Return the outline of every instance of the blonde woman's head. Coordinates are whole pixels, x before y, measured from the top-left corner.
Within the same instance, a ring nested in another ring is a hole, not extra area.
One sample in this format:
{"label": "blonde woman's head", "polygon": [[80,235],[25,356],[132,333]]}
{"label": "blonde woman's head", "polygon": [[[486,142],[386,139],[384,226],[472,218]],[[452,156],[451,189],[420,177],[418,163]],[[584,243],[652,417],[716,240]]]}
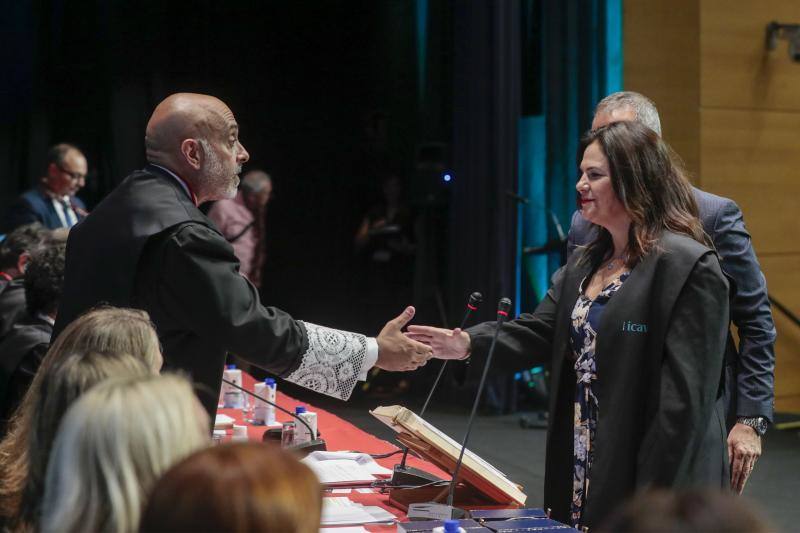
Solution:
{"label": "blonde woman's head", "polygon": [[56,430],[63,414],[73,401],[90,387],[108,378],[157,373],[163,363],[158,338],[147,313],[139,310],[108,307],[92,309],[68,325],[51,346],[21,403],[8,425],[9,431],[0,444],[0,515],[8,522],[31,524],[37,520],[43,489],[45,469]]}
{"label": "blonde woman's head", "polygon": [[91,351],[121,353],[127,353],[139,356],[150,366],[155,373],[160,371],[163,361],[160,344],[153,324],[145,311],[127,308],[99,307],[85,313],[66,326],[52,344],[42,365],[49,365],[63,354],[74,353],[82,353]]}
{"label": "blonde woman's head", "polygon": [[74,403],[65,416],[55,441],[47,469],[41,526],[41,531],[131,531],[137,529],[142,508],[150,489],[161,474],[174,463],[208,443],[209,420],[187,380],[175,375],[125,378],[110,380],[95,387]]}

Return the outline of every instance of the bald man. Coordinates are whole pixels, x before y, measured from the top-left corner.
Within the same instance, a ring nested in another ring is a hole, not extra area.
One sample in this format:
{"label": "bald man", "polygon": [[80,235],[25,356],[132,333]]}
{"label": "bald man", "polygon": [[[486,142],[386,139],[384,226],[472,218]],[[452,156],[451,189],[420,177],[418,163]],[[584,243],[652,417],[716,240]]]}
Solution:
{"label": "bald man", "polygon": [[261,288],[261,276],[266,254],[265,245],[265,221],[266,207],[272,195],[272,180],[268,174],[260,170],[251,170],[244,175],[238,192],[234,199],[225,199],[215,202],[208,212],[209,219],[213,220],[222,233],[231,244],[240,263],[240,272],[245,276],[257,287]]}
{"label": "bald man", "polygon": [[262,306],[256,288],[239,272],[239,263],[229,243],[213,222],[197,208],[204,202],[234,197],[239,183],[238,173],[250,156],[239,140],[237,123],[229,107],[213,96],[182,93],[169,96],[157,106],[147,126],[145,141],[148,166],[128,176],[82,223],[69,232],[64,291],[54,332],[54,337],[81,313],[101,303],[147,310],[155,325],[163,347],[166,368],[184,370],[207,390],[200,397],[210,416],[215,414],[225,358],[228,352],[306,388],[347,400],[358,379],[363,379],[373,365],[388,370],[412,370],[426,363],[431,348],[406,338],[399,330],[414,316],[413,306],[385,325],[376,339],[295,320],[280,309]]}

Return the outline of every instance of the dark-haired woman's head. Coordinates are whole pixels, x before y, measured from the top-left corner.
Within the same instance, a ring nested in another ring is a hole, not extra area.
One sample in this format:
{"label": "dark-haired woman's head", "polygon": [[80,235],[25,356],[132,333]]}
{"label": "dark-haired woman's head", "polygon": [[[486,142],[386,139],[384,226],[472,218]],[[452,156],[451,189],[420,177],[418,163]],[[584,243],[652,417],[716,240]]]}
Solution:
{"label": "dark-haired woman's head", "polygon": [[581,177],[576,185],[581,212],[586,219],[602,228],[597,240],[588,247],[588,258],[595,263],[601,261],[612,251],[611,234],[615,229],[628,228],[629,233],[627,259],[629,265],[635,264],[652,249],[662,232],[666,230],[686,235],[705,244],[709,244],[698,218],[697,207],[691,187],[682,169],[681,163],[667,144],[651,129],[637,122],[616,122],[589,132],[582,139],[580,153]]}

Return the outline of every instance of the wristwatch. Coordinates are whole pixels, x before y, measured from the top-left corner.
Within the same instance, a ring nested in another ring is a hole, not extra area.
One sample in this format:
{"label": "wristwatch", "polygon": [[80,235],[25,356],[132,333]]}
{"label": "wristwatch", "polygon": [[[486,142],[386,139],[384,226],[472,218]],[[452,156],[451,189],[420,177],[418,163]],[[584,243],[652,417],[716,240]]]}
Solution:
{"label": "wristwatch", "polygon": [[754,429],[759,436],[763,436],[766,432],[768,428],[768,423],[766,418],[758,416],[759,417],[741,417],[737,418],[737,422],[748,426]]}

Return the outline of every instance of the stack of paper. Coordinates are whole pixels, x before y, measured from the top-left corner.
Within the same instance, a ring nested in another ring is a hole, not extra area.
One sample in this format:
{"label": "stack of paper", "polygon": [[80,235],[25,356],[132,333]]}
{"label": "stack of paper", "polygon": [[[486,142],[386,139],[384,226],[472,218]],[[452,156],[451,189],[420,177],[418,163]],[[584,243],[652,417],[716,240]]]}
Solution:
{"label": "stack of paper", "polygon": [[346,459],[338,459],[322,461],[308,461],[304,458],[303,462],[313,470],[321,484],[328,486],[345,486],[368,485],[372,483],[376,478],[365,468],[355,461]]}
{"label": "stack of paper", "polygon": [[218,413],[215,417],[215,422],[214,429],[232,429],[234,424],[235,420],[229,416],[224,414]]}
{"label": "stack of paper", "polygon": [[377,476],[390,476],[392,471],[376,463],[372,457],[365,453],[316,451],[309,454],[302,461],[314,471],[321,483],[329,487],[358,486],[371,485]]}
{"label": "stack of paper", "polygon": [[379,476],[383,475],[387,476],[391,476],[393,471],[378,464],[370,455],[365,453],[349,452],[316,451],[309,454],[304,460],[307,463],[334,460],[349,460],[354,461],[360,465],[371,474]]}
{"label": "stack of paper", "polygon": [[321,525],[325,526],[344,525],[358,525],[370,523],[387,522],[394,522],[395,516],[382,508],[377,506],[366,506],[353,502],[345,497],[325,497],[323,501],[322,516]]}

